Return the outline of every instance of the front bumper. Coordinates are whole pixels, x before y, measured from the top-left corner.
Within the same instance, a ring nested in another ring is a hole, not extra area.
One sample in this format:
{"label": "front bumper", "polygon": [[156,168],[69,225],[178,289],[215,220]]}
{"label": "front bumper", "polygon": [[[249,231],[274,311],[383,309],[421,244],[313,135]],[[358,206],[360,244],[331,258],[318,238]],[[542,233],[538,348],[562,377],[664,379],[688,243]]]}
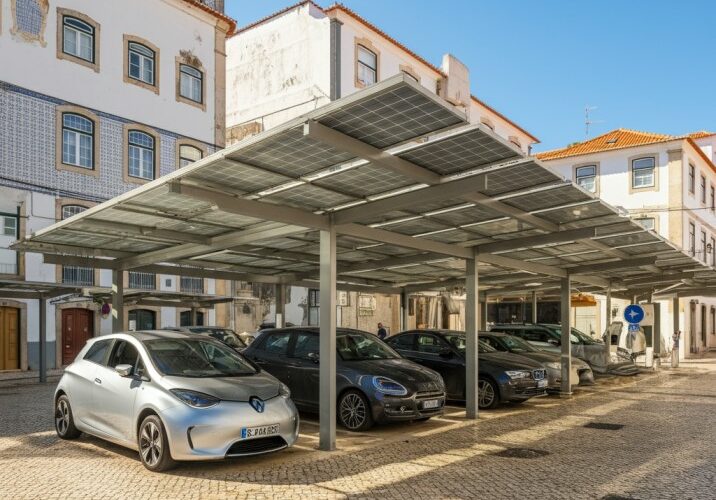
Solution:
{"label": "front bumper", "polygon": [[[551,368],[547,368],[548,387],[547,388],[548,391],[561,391],[561,370]],[[570,385],[575,386],[581,383],[581,379],[579,373],[579,369],[574,366],[572,366],[570,377]]]}
{"label": "front bumper", "polygon": [[510,380],[500,384],[500,393],[501,401],[505,402],[516,401],[523,401],[536,396],[542,396],[546,394],[547,387],[538,387],[537,382],[533,379],[522,379],[520,380]]}
{"label": "front bumper", "polygon": [[[374,420],[381,423],[395,421],[400,421],[413,420],[423,418],[427,418],[440,415],[444,412],[445,400],[445,391],[426,391],[424,392],[416,392],[410,396],[400,397],[385,395],[376,392],[373,408],[373,412]],[[438,400],[438,406],[435,408],[425,408],[425,402]]]}
{"label": "front bumper", "polygon": [[[165,426],[172,458],[176,460],[209,460],[222,459],[227,457],[255,455],[279,450],[293,445],[298,438],[299,426],[298,412],[291,399],[278,396],[266,401],[264,411],[260,414],[247,402],[222,401],[216,406],[209,408],[193,408],[181,403],[161,412],[160,416]],[[269,438],[262,437],[242,439],[242,428],[279,424],[279,432]]]}

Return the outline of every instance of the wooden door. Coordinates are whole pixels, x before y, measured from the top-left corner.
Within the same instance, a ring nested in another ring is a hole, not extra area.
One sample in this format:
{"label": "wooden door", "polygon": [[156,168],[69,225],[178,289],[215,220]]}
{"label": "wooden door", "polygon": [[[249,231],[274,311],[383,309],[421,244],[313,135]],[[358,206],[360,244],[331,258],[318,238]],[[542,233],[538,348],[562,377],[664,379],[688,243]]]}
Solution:
{"label": "wooden door", "polygon": [[93,312],[88,309],[64,309],[62,312],[62,364],[65,365],[72,363],[79,352],[85,345],[86,341],[94,335],[93,326]]}
{"label": "wooden door", "polygon": [[5,307],[0,307],[0,370],[14,370],[20,368],[20,342],[19,319],[19,310],[15,308]]}

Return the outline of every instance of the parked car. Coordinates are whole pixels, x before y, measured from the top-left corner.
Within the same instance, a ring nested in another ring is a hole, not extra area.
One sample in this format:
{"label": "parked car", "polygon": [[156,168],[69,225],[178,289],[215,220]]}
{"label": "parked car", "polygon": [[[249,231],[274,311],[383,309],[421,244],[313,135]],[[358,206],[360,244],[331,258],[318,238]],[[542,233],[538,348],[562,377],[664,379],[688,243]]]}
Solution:
{"label": "parked car", "polygon": [[[499,352],[482,341],[478,341],[479,362],[478,367],[478,406],[482,409],[494,408],[501,402],[523,402],[535,396],[544,395],[548,383],[545,367],[540,363],[524,357],[506,352]],[[414,330],[400,333],[387,339],[387,343],[406,358],[433,369],[442,375],[444,380],[448,399],[465,400],[466,367],[465,356],[465,332],[446,330]]]}
{"label": "parked car", "polygon": [[247,347],[249,343],[241,334],[237,334],[230,328],[215,326],[183,326],[181,327],[166,328],[166,330],[183,332],[208,336],[214,338],[231,347],[239,351],[241,351]]}
{"label": "parked car", "polygon": [[[571,344],[571,353],[573,357],[580,359],[589,364],[594,373],[612,373],[620,375],[634,375],[638,373],[638,369],[634,363],[628,359],[622,360],[613,360],[606,351],[606,347],[604,343],[585,334],[572,327],[570,336]],[[497,324],[492,327],[490,331],[497,331],[507,333],[522,338],[537,348],[548,352],[561,353],[561,329],[560,325],[540,324]]]}
{"label": "parked car", "polygon": [[54,410],[56,432],[61,439],[75,439],[83,432],[137,450],[144,466],[153,471],[168,470],[178,461],[219,459],[278,451],[294,444],[298,435],[299,417],[286,386],[227,346],[211,338],[178,332],[158,331],[141,331],[108,335],[90,339],[72,364],[67,367],[55,391]]}
{"label": "parked car", "polygon": [[[445,401],[445,389],[443,381],[438,373],[403,358],[373,334],[339,327],[336,340],[338,357],[336,361],[337,418],[342,425],[352,431],[364,431],[374,424],[391,421],[426,420],[433,416],[442,414]],[[314,327],[291,327],[264,331],[244,352],[249,359],[274,375],[291,388],[294,401],[299,408],[314,412],[318,410],[319,400],[319,329]]]}
{"label": "parked car", "polygon": [[[561,391],[561,355],[554,353],[540,350],[521,338],[501,332],[494,331],[492,332],[479,332],[479,339],[499,351],[508,352],[529,358],[543,364],[547,370],[548,384],[548,390]],[[578,358],[573,358],[571,367],[570,385],[575,386],[581,384],[594,384],[593,372],[587,363]]]}

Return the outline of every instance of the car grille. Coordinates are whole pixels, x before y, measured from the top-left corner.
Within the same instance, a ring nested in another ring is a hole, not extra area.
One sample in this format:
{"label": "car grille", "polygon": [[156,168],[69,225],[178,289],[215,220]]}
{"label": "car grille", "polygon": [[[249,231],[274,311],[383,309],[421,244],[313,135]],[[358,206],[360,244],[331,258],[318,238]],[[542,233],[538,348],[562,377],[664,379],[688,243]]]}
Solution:
{"label": "car grille", "polygon": [[544,379],[546,375],[546,371],[544,370],[534,370],[533,373],[533,379],[536,380],[540,380]]}
{"label": "car grille", "polygon": [[283,438],[279,436],[273,436],[269,437],[240,441],[234,443],[229,449],[226,454],[227,457],[234,456],[252,455],[274,451],[277,451],[288,446]]}
{"label": "car grille", "polygon": [[416,394],[416,400],[435,399],[444,397],[444,392],[437,390],[439,391],[418,391]]}
{"label": "car grille", "polygon": [[441,391],[442,388],[439,382],[424,382],[426,383],[422,383],[418,384],[418,394],[422,393],[423,392],[428,392]]}

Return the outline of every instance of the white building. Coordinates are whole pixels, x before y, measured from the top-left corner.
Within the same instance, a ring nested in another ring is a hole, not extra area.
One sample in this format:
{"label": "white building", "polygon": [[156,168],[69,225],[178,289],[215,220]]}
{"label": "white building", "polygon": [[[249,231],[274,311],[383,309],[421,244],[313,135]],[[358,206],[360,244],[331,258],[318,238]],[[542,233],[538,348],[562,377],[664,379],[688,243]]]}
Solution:
{"label": "white building", "polygon": [[[696,258],[712,266],[716,263],[716,155],[716,134],[702,132],[681,136],[648,133],[624,129],[617,129],[595,138],[560,149],[541,153],[536,156],[562,175],[601,197],[607,203],[624,209],[647,228],[655,231]],[[716,347],[716,297],[686,297],[679,300],[678,314],[680,327],[683,333],[682,353],[695,353]],[[672,333],[674,308],[672,300],[660,300],[663,322],[662,335],[668,338]]]}
{"label": "white building", "polygon": [[[0,51],[4,62],[0,82],[0,280],[59,282],[90,287],[110,287],[111,271],[44,264],[41,255],[16,253],[8,248],[16,239],[170,172],[224,146],[225,106],[225,38],[236,26],[223,12],[223,0],[131,0],[115,1],[59,0],[9,0],[0,2]],[[111,331],[111,317],[101,318],[100,305],[86,299],[47,305],[48,367],[58,366],[71,360],[88,337]],[[37,300],[0,300],[0,370],[36,368],[39,328]],[[215,292],[215,282],[129,272],[125,279],[129,288]],[[182,313],[171,308],[127,307],[125,322],[139,327],[175,325]],[[121,221],[107,221],[107,230],[121,238]]]}
{"label": "white building", "polygon": [[[377,82],[403,72],[427,88],[465,110],[473,123],[483,123],[527,153],[538,139],[470,93],[471,83],[468,68],[452,55],[446,54],[439,67],[427,61],[380,29],[339,3],[325,9],[311,1],[303,1],[238,30],[227,42],[227,142],[231,144],[249,136],[276,126],[304,113]],[[380,320],[394,333],[400,329],[397,297],[351,293],[343,299],[349,306],[341,308],[343,320],[341,324],[375,331],[375,326]],[[292,288],[291,302],[286,309],[287,321],[299,324],[315,324],[311,310],[317,315],[317,305],[307,289]],[[440,312],[430,315],[430,323],[437,327]]]}

